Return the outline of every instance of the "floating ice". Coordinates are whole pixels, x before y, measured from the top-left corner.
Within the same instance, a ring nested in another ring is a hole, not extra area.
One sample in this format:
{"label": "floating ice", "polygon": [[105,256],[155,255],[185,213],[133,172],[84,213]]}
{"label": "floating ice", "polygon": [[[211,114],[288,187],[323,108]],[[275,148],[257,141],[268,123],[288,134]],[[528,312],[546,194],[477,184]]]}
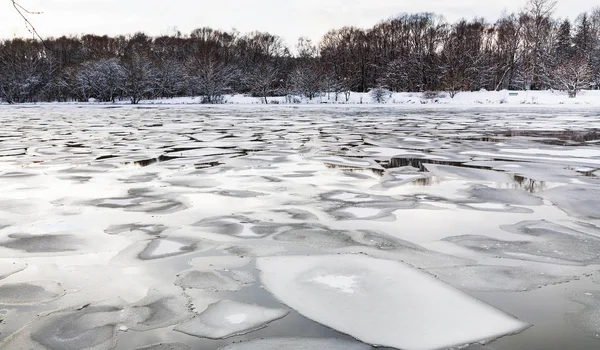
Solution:
{"label": "floating ice", "polygon": [[123,305],[121,301],[109,301],[101,303],[85,305],[80,307],[61,310],[48,313],[35,319],[23,328],[0,343],[0,348],[9,349],[48,350],[83,349],[106,350],[112,349],[116,346],[118,326]]}
{"label": "floating ice", "polygon": [[466,236],[450,237],[445,240],[487,255],[498,256],[506,258],[570,265],[587,265],[600,263],[600,238],[593,236],[550,222],[543,220],[539,221],[527,221],[514,225],[501,227],[510,233],[522,234],[524,239],[519,241],[505,241],[482,236]]}
{"label": "floating ice", "polygon": [[51,235],[47,234],[39,235],[34,235],[23,233],[8,234],[9,240],[0,241],[0,246],[1,246],[11,249],[23,251],[30,253],[47,253],[72,252],[77,250],[82,247],[82,240],[73,235],[63,234]]}
{"label": "floating ice", "polygon": [[300,225],[289,230],[282,232],[274,237],[275,240],[285,242],[292,242],[316,248],[325,249],[331,249],[347,247],[358,245],[346,232],[342,231],[329,229],[323,226],[315,225]]}
{"label": "floating ice", "polygon": [[36,304],[54,300],[62,296],[66,292],[60,284],[53,282],[39,281],[41,282],[31,282],[7,284],[0,285],[0,304],[11,305],[19,305]]}
{"label": "floating ice", "polygon": [[512,183],[513,181],[512,177],[508,174],[494,171],[470,168],[452,166],[429,164],[424,164],[427,170],[438,176],[464,179],[478,181],[508,183]]}
{"label": "floating ice", "polygon": [[341,167],[347,167],[368,168],[370,167],[375,168],[382,168],[376,163],[368,160],[345,157],[333,156],[329,156],[327,157],[316,157],[313,159],[321,161],[325,163]]}
{"label": "floating ice", "polygon": [[516,266],[498,266],[476,265],[474,266],[466,266],[432,269],[428,269],[429,272],[436,276],[441,280],[457,288],[468,291],[475,291],[494,292],[503,291],[508,292],[527,291],[549,285],[567,282],[579,278],[578,274],[568,273],[574,271],[562,271],[555,268],[539,268]]}
{"label": "floating ice", "polygon": [[349,218],[364,219],[374,219],[384,217],[390,213],[388,212],[396,209],[393,209],[387,211],[373,208],[361,207],[349,207],[336,212],[341,215],[345,214],[349,214]]}
{"label": "floating ice", "polygon": [[188,350],[192,349],[188,346],[184,344],[180,343],[162,343],[160,344],[156,344],[138,348],[134,349],[136,350]]}
{"label": "floating ice", "polygon": [[242,190],[222,190],[220,191],[216,191],[215,193],[220,195],[223,196],[231,197],[244,198],[252,198],[256,197],[265,196],[266,194],[254,191]]}
{"label": "floating ice", "polygon": [[302,256],[257,258],[257,267],[261,272],[261,280],[268,290],[287,305],[309,318],[370,344],[407,349],[436,349],[450,347],[493,338],[520,331],[526,328],[525,324],[480,301],[458,291],[440,282],[432,276],[394,261],[381,260],[359,255],[339,255],[335,256]]}
{"label": "floating ice", "polygon": [[193,270],[184,272],[176,278],[175,284],[184,288],[193,288],[211,292],[222,291],[239,291],[245,284],[253,282],[248,280],[247,276],[242,275],[238,275],[235,271],[231,273],[232,277],[228,277],[224,272],[214,271],[202,271]]}
{"label": "floating ice", "polygon": [[287,252],[287,249],[281,246],[277,245],[224,245],[217,248],[220,250],[234,255],[241,256],[251,256],[255,257],[262,256],[272,256],[281,254]]}
{"label": "floating ice", "polygon": [[171,293],[172,294],[161,293],[152,289],[145,298],[127,307],[122,314],[127,328],[138,331],[144,331],[156,329],[179,324],[191,316],[190,310],[187,306],[188,300],[182,295]]}
{"label": "floating ice", "polygon": [[139,254],[139,258],[143,260],[148,260],[157,259],[180,255],[191,252],[197,249],[199,244],[198,241],[192,241],[188,239],[178,238],[162,238],[150,241],[144,250]]}
{"label": "floating ice", "polygon": [[542,200],[526,192],[512,189],[499,189],[481,185],[477,185],[468,190],[467,192],[470,197],[486,202],[517,205],[534,206],[538,206],[543,204]]}
{"label": "floating ice", "polygon": [[229,217],[217,217],[207,218],[193,225],[209,233],[225,235],[248,239],[249,238],[259,238],[278,232],[282,225],[280,225],[253,220],[243,216],[233,216]]}
{"label": "floating ice", "polygon": [[192,288],[210,292],[225,291],[238,291],[246,285],[251,283],[255,280],[251,273],[241,270],[231,270],[245,266],[250,262],[250,258],[244,258],[227,256],[221,257],[207,257],[191,259],[190,263],[194,268],[183,272],[178,275],[174,284],[185,289]]}
{"label": "floating ice", "polygon": [[176,327],[175,330],[194,336],[215,339],[219,339],[247,333],[266,326],[268,323],[281,318],[287,315],[288,311],[283,309],[274,309],[241,303],[229,300],[222,300],[210,306],[202,313]]}
{"label": "floating ice", "polygon": [[142,212],[166,214],[183,210],[187,208],[185,204],[179,200],[166,197],[161,197],[157,195],[152,195],[148,193],[149,191],[145,189],[131,189],[128,197],[120,197],[97,199],[86,202],[86,204],[103,208],[120,209],[132,212]]}
{"label": "floating ice", "polygon": [[167,229],[167,227],[162,225],[138,224],[126,224],[124,225],[117,225],[111,226],[105,230],[105,233],[112,235],[115,235],[123,233],[134,232],[142,232],[149,235],[155,236],[159,235]]}
{"label": "floating ice", "polygon": [[595,290],[593,291],[576,291],[569,296],[571,300],[579,304],[584,306],[583,310],[575,314],[569,314],[569,320],[590,335],[596,338],[600,338],[600,292]]}
{"label": "floating ice", "polygon": [[334,339],[306,338],[270,338],[268,339],[257,339],[244,342],[234,343],[225,346],[219,349],[222,350],[368,350],[372,349],[370,346],[363,344],[346,340]]}
{"label": "floating ice", "polygon": [[596,187],[591,187],[569,186],[571,185],[554,188],[543,192],[540,195],[548,199],[571,216],[582,218],[596,219],[600,219],[600,189]]}
{"label": "floating ice", "polygon": [[0,280],[1,280],[10,276],[25,269],[27,266],[27,264],[22,262],[16,261],[12,261],[8,260],[10,261],[0,261]]}

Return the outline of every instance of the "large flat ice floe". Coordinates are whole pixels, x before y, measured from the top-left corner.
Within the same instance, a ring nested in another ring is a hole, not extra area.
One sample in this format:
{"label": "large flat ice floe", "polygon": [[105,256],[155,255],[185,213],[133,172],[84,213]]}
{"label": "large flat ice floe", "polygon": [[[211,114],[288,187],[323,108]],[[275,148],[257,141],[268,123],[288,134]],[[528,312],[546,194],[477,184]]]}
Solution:
{"label": "large flat ice floe", "polygon": [[307,317],[367,343],[379,346],[387,346],[408,350],[440,349],[493,339],[508,334],[519,332],[528,327],[525,323],[439,281],[430,275],[398,262],[372,258],[361,255],[325,255],[321,256],[297,256],[257,258],[257,267],[261,272],[261,279],[266,288],[285,304]]}

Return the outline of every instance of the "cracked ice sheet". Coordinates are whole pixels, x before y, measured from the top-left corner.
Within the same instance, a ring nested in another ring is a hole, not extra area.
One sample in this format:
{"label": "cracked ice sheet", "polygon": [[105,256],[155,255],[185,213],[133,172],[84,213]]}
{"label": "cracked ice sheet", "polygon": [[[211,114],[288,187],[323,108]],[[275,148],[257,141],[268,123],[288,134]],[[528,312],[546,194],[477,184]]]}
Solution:
{"label": "cracked ice sheet", "polygon": [[429,275],[398,262],[376,259],[360,255],[325,255],[321,256],[298,256],[257,258],[257,267],[261,272],[261,280],[267,289],[283,302],[306,317],[354,337],[366,343],[381,346],[388,346],[409,350],[441,349],[495,338],[519,332],[527,328],[526,324],[504,313],[441,282]]}

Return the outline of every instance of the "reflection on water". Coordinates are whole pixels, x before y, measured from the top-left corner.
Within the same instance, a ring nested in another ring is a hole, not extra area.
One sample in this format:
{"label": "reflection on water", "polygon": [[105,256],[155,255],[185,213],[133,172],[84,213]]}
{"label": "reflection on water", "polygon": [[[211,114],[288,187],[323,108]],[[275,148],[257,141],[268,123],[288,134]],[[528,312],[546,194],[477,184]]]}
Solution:
{"label": "reflection on water", "polygon": [[514,181],[512,188],[515,189],[520,189],[530,193],[538,193],[543,191],[548,188],[547,184],[543,181],[539,181],[521,176],[513,173],[512,177]]}
{"label": "reflection on water", "polygon": [[[456,166],[460,167],[465,166],[464,162],[452,161],[444,161],[432,159],[422,158],[411,158],[393,157],[387,163],[381,164],[386,168],[394,168],[405,167],[409,166],[418,169],[423,172],[428,171],[425,167],[426,164]],[[480,167],[471,167],[474,168],[482,168]]]}

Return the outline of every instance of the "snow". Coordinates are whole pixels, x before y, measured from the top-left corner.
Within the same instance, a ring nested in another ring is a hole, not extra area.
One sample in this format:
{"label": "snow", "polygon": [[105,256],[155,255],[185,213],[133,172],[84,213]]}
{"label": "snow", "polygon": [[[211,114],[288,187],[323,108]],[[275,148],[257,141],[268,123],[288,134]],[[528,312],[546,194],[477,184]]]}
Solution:
{"label": "snow", "polygon": [[343,210],[343,211],[348,213],[356,217],[357,218],[364,218],[375,217],[380,214],[381,211],[377,209],[367,208],[350,207]]}
{"label": "snow", "polygon": [[[306,104],[317,105],[339,105],[343,106],[354,105],[401,106],[429,107],[434,106],[487,106],[491,105],[500,107],[515,106],[538,106],[542,105],[563,106],[595,106],[600,105],[600,90],[584,90],[579,93],[576,98],[569,98],[565,92],[557,91],[503,91],[467,91],[458,93],[453,99],[447,93],[434,100],[422,99],[422,94],[413,92],[391,93],[382,104],[375,103],[368,93],[352,92],[347,103],[342,99],[336,103],[333,98],[329,99],[324,95],[311,100],[299,96],[297,100],[301,101],[301,104],[292,104],[296,106]],[[201,104],[201,97],[193,96],[191,97],[181,97],[150,100],[142,100],[139,104],[162,105]],[[260,98],[239,94],[235,95],[224,95],[225,104],[244,105],[264,105],[264,101]],[[286,96],[268,98],[270,104],[286,105]],[[130,104],[129,100],[117,101],[117,104]],[[103,104],[91,100],[88,104],[94,105]],[[511,93],[517,93],[517,96],[510,96]]]}
{"label": "snow", "polygon": [[230,300],[222,300],[210,306],[202,313],[176,327],[175,330],[180,332],[199,337],[205,337],[215,339],[224,338],[247,333],[266,326],[268,323],[281,318],[287,315],[288,311],[283,309],[275,309],[246,304]]}
{"label": "snow", "polygon": [[367,343],[379,346],[388,346],[410,350],[446,348],[486,340],[521,331],[526,328],[526,324],[444,284],[427,274],[397,262],[376,259],[365,256],[345,255],[328,255],[324,256],[298,256],[257,258],[257,267],[261,272],[261,280],[268,290],[284,303],[307,317]]}

